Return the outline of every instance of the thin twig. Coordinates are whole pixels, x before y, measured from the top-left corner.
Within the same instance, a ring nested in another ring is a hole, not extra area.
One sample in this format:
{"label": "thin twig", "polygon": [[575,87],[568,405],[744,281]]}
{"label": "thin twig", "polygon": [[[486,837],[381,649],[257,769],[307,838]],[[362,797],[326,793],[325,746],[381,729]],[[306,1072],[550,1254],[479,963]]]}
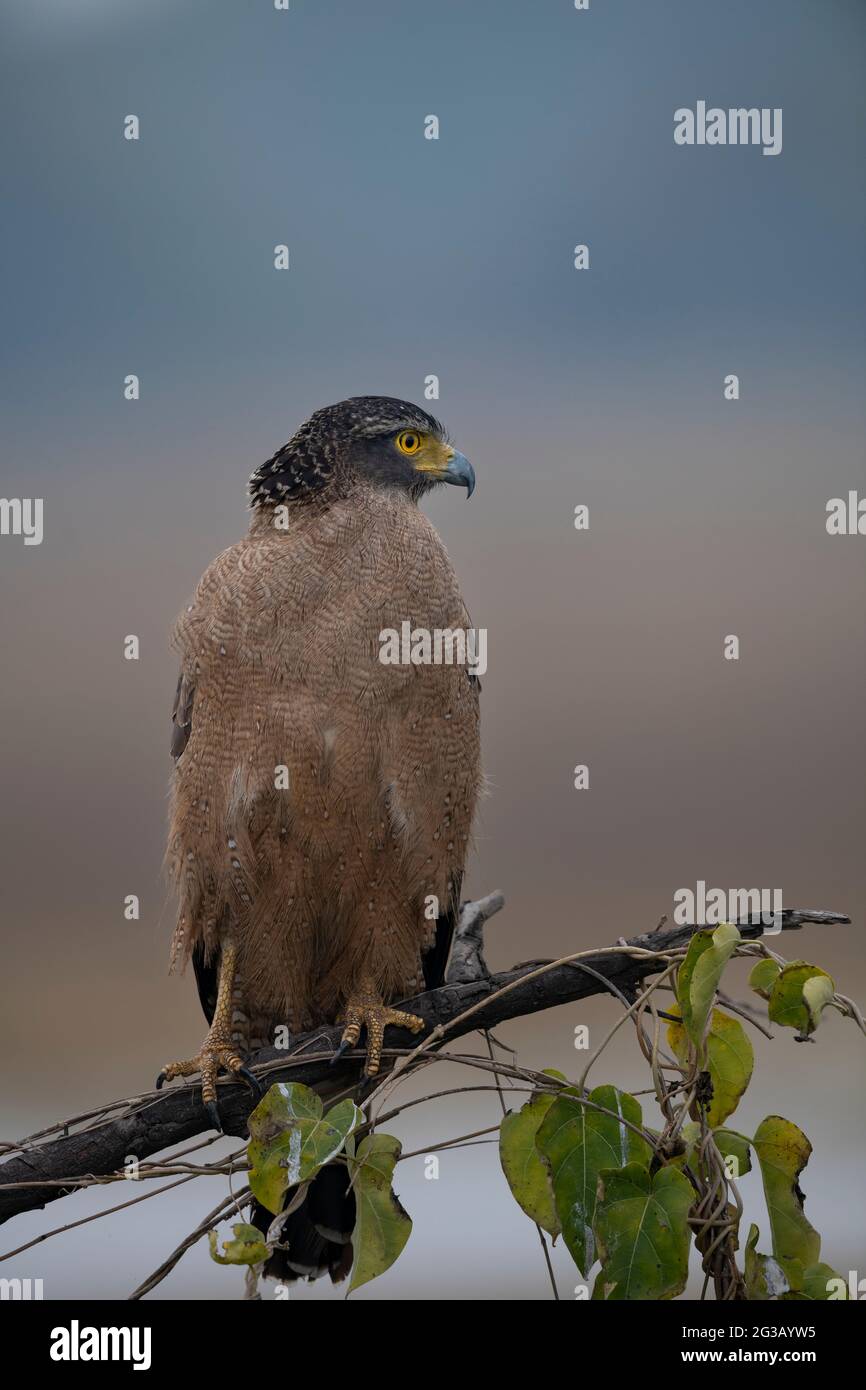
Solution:
{"label": "thin twig", "polygon": [[241,1199],[246,1195],[250,1195],[250,1188],[245,1188],[239,1195],[226,1198],[206,1216],[203,1220],[175,1249],[161,1265],[141,1284],[129,1296],[129,1301],[137,1301],[141,1299],[167,1277],[183,1256],[202,1236],[206,1234],[218,1224],[226,1210],[233,1207],[240,1211]]}

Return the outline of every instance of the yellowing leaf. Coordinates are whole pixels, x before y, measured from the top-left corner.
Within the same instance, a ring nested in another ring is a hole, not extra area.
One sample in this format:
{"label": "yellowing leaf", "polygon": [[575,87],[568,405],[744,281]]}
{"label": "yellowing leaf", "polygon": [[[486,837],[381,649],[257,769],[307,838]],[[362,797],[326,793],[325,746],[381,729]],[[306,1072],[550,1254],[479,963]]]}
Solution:
{"label": "yellowing leaf", "polygon": [[784,1266],[790,1277],[795,1271],[788,1265],[794,1261],[802,1270],[817,1263],[820,1255],[820,1235],[811,1226],[804,1213],[804,1197],[797,1180],[811,1154],[811,1145],[805,1134],[794,1124],[778,1116],[768,1116],[754,1134],[753,1144],[760,1166],[772,1235],[773,1255]]}
{"label": "yellowing leaf", "polygon": [[771,989],[781,971],[781,966],[774,960],[767,957],[758,961],[749,974],[749,987],[755,992],[765,999],[769,999]]}
{"label": "yellowing leaf", "polygon": [[344,1100],[325,1113],[321,1098],[309,1088],[298,1083],[274,1084],[249,1117],[250,1140],[247,1154],[251,1164],[250,1187],[258,1201],[275,1215],[281,1211],[287,1189],[313,1177],[318,1170],[343,1150],[348,1137],[362,1120],[362,1113],[352,1100]]}
{"label": "yellowing leaf", "polygon": [[796,1029],[802,1036],[810,1036],[817,1027],[824,1007],[832,1000],[835,990],[834,982],[826,972],[804,961],[788,962],[782,969],[769,991],[768,1015],[772,1022]]}
{"label": "yellowing leaf", "polygon": [[500,1126],[499,1148],[501,1165],[512,1193],[524,1212],[554,1238],[560,1234],[560,1225],[556,1211],[549,1169],[536,1149],[536,1138],[539,1127],[555,1099],[554,1094],[540,1093],[535,1095],[518,1112],[505,1115]]}
{"label": "yellowing leaf", "polygon": [[702,929],[693,935],[685,958],[677,973],[677,997],[685,1029],[695,1046],[700,1050],[704,1032],[718,985],[725,967],[741,939],[739,931],[733,924],[724,923],[712,931]]}
{"label": "yellowing leaf", "polygon": [[267,1256],[267,1249],[263,1235],[256,1227],[245,1223],[239,1223],[232,1226],[234,1239],[223,1243],[223,1255],[218,1252],[216,1231],[209,1231],[208,1236],[211,1258],[216,1262],[223,1265],[252,1265],[264,1261]]}
{"label": "yellowing leaf", "polygon": [[849,1291],[846,1281],[828,1265],[820,1262],[805,1269],[802,1286],[802,1296],[815,1301],[845,1301],[849,1299]]}
{"label": "yellowing leaf", "polygon": [[757,1252],[757,1244],[759,1237],[758,1227],[753,1223],[750,1228],[745,1251],[745,1269],[744,1274],[747,1297],[750,1301],[774,1301],[789,1292],[790,1286],[786,1273],[777,1260],[772,1257]]}
{"label": "yellowing leaf", "polygon": [[[706,1044],[704,1065],[709,1072],[713,1088],[713,1096],[707,1108],[707,1120],[711,1127],[717,1127],[734,1112],[751,1078],[754,1062],[754,1053],[747,1034],[739,1022],[719,1009],[713,1009]],[[668,1024],[668,1039],[672,1049],[680,1062],[686,1064],[688,1057],[688,1040],[682,1022],[672,1022]]]}
{"label": "yellowing leaf", "polygon": [[391,1188],[393,1172],[401,1151],[400,1141],[386,1134],[374,1133],[363,1140],[358,1147],[356,1159],[349,1161],[353,1172],[356,1203],[356,1221],[352,1237],[354,1261],[349,1289],[350,1293],[384,1272],[397,1260],[411,1234],[412,1222]]}

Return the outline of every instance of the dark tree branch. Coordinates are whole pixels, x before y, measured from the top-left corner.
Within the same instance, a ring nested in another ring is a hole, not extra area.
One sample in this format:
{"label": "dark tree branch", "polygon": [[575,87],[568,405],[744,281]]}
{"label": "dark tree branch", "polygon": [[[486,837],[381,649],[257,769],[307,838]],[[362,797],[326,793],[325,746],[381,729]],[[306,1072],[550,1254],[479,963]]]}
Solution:
{"label": "dark tree branch", "polygon": [[[425,1020],[425,1034],[420,1036],[393,1030],[387,1038],[393,1049],[411,1050],[437,1026],[448,1027],[448,1041],[479,1029],[491,1029],[505,1021],[606,992],[632,999],[641,981],[665,968],[667,953],[684,948],[698,927],[682,926],[635,936],[621,945],[653,954],[632,956],[622,949],[602,947],[585,962],[560,963],[541,974],[532,973],[547,962],[532,962],[492,976],[484,962],[481,935],[484,921],[503,906],[503,895],[495,893],[475,903],[466,903],[461,911],[446,985],[406,1001],[405,1007]],[[0,1166],[0,1223],[20,1212],[38,1208],[77,1189],[77,1180],[119,1173],[130,1154],[141,1160],[209,1129],[210,1121],[200,1099],[200,1088],[196,1082],[137,1097],[86,1123],[87,1127],[29,1144]],[[348,1056],[332,1068],[329,1059],[339,1041],[340,1028],[321,1028],[295,1039],[291,1052],[270,1048],[258,1052],[249,1063],[266,1082],[294,1080],[318,1089],[323,1095],[351,1085],[358,1075],[358,1060]],[[226,1133],[244,1135],[253,1100],[246,1086],[227,1080],[219,1085],[219,1109]],[[807,923],[837,924],[851,921],[839,913],[791,909],[782,913],[782,930],[797,929]],[[759,938],[764,931],[759,922],[738,922],[743,938]],[[460,1015],[477,1005],[469,1019],[461,1020]]]}

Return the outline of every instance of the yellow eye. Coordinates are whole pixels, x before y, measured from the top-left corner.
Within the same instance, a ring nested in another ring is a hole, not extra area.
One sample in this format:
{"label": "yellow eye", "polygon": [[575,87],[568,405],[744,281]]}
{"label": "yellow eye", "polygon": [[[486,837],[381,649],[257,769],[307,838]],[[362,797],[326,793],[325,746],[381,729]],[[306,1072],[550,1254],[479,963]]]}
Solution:
{"label": "yellow eye", "polygon": [[415,454],[420,450],[422,441],[420,434],[416,431],[410,430],[404,430],[398,434],[395,441],[398,449],[403,453],[407,455],[411,455]]}

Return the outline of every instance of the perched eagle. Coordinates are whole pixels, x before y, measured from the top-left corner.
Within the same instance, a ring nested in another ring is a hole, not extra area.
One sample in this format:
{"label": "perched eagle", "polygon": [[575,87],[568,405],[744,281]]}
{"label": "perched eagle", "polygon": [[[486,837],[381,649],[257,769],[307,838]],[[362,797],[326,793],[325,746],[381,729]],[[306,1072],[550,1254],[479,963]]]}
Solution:
{"label": "perched eagle", "polygon": [[[389,397],[358,397],[317,411],[250,480],[252,515],[248,536],[213,560],[173,632],[182,664],[173,711],[173,776],[167,862],[180,897],[172,963],[192,958],[210,1031],[195,1058],[166,1065],[157,1082],[201,1072],[203,1098],[217,1128],[216,1083],[219,1068],[244,1074],[243,1054],[270,1041],[279,1024],[296,1034],[322,1023],[344,1022],[343,1044],[353,1047],[366,1030],[366,1075],[377,1073],[387,1025],[421,1028],[421,1020],[388,1006],[443,980],[480,779],[478,683],[466,664],[385,664],[380,658],[386,630],[468,630],[471,624],[444,546],[417,502],[438,481],[474,488],[474,471],[429,413]],[[306,1231],[287,1232],[294,1273],[342,1272],[346,1219],[315,1211],[337,1179],[332,1171],[309,1197]]]}

